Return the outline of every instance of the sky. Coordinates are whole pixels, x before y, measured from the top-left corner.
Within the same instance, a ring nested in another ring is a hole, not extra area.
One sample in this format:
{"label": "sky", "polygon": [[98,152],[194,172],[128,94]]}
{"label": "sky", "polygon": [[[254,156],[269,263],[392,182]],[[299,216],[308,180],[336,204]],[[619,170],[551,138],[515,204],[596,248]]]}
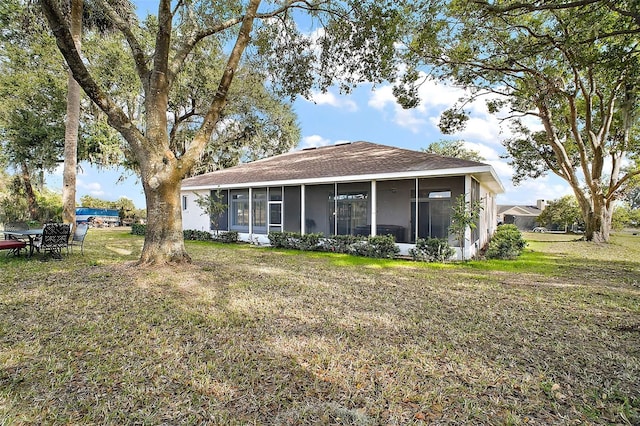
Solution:
{"label": "sky", "polygon": [[[439,116],[462,95],[459,89],[434,82],[421,86],[420,93],[422,101],[416,109],[404,110],[394,99],[390,85],[373,86],[365,84],[346,96],[334,91],[314,94],[312,99],[299,98],[294,104],[301,130],[301,140],[295,149],[324,146],[353,141],[365,141],[414,150],[425,148],[431,143],[444,139],[463,140],[468,148],[478,151],[495,170],[505,188],[505,193],[498,196],[498,204],[535,205],[537,199],[553,200],[571,193],[567,183],[552,175],[534,180],[525,181],[516,187],[510,182],[513,171],[505,159],[499,158],[504,151],[501,141],[510,136],[508,126],[500,121],[497,116],[489,114],[483,100],[471,105],[471,117],[465,130],[454,135],[443,135],[438,128]],[[120,169],[98,169],[82,162],[77,178],[77,198],[87,195],[113,202],[121,197],[130,198],[138,208],[145,208],[144,195],[141,184],[135,175]],[[56,190],[62,190],[62,166],[55,173],[47,177],[47,187]]]}
{"label": "sky", "polygon": [[[478,151],[495,170],[505,188],[505,193],[498,196],[498,204],[535,205],[537,199],[552,200],[571,193],[569,186],[561,179],[552,175],[534,180],[525,181],[516,187],[510,182],[513,171],[505,159],[500,158],[504,151],[501,141],[510,136],[508,125],[500,121],[499,116],[489,114],[483,99],[466,107],[472,114],[464,131],[451,135],[444,135],[439,131],[438,124],[440,115],[464,94],[460,89],[433,81],[429,81],[420,87],[421,102],[418,107],[406,111],[396,102],[390,85],[384,84],[375,87],[369,84],[361,85],[349,94],[341,94],[336,90],[331,90],[326,93],[315,93],[310,99],[298,98],[294,104],[301,130],[301,139],[296,149],[329,145],[352,141],[365,141],[415,150],[425,148],[431,143],[444,139],[463,140],[467,148]],[[134,174],[118,169],[98,169],[82,162],[77,178],[77,200],[86,195],[110,201],[125,197],[132,199],[137,208],[145,208],[145,201],[141,183]],[[55,172],[47,177],[47,186],[53,190],[62,191],[62,166]],[[157,1],[137,0],[139,9],[157,7]],[[533,128],[539,123],[531,122]]]}

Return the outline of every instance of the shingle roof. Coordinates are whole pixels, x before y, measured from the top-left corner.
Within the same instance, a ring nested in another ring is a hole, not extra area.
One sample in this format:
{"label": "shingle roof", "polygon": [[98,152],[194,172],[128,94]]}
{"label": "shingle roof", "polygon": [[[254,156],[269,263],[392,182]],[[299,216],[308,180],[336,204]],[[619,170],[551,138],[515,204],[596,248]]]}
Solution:
{"label": "shingle roof", "polygon": [[509,214],[523,216],[539,216],[542,211],[537,206],[521,205],[498,205],[498,214]]}
{"label": "shingle roof", "polygon": [[469,168],[485,167],[489,170],[490,166],[477,162],[360,141],[324,147],[299,150],[217,171],[185,179],[182,183],[182,189],[212,186],[223,186],[263,182],[277,182],[318,179],[336,177],[374,175]]}

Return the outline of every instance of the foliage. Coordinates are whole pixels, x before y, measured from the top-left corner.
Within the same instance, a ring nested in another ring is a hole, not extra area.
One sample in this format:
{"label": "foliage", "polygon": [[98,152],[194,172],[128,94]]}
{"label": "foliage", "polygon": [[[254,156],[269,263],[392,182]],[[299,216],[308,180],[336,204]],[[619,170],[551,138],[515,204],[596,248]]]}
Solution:
{"label": "foliage", "polygon": [[294,232],[270,232],[268,236],[271,246],[275,248],[280,248],[310,251],[328,251],[336,253],[344,253],[367,257],[380,258],[393,258],[401,251],[395,243],[394,237],[390,235],[384,236],[368,236],[338,235],[326,237],[319,233],[314,233],[302,235]]}
{"label": "foliage", "polygon": [[316,251],[321,249],[320,242],[323,234],[316,233],[302,234],[294,232],[282,231],[283,232],[273,231],[268,234],[271,247],[280,248],[310,251]]}
{"label": "foliage", "polygon": [[464,141],[458,140],[441,140],[436,142],[431,143],[426,149],[422,149],[424,152],[436,154],[444,156],[479,162],[487,161],[478,151],[464,147]]}
{"label": "foliage", "polygon": [[555,200],[549,201],[542,212],[536,220],[540,225],[545,226],[551,229],[555,226],[559,226],[564,229],[565,232],[576,223],[576,225],[585,224],[582,220],[582,213],[574,196],[568,195]]}
{"label": "foliage", "polygon": [[350,253],[359,256],[378,258],[394,258],[400,251],[399,247],[395,244],[395,239],[393,235],[377,235],[367,237],[365,240],[359,241],[350,246]]}
{"label": "foliage", "polygon": [[7,188],[7,192],[0,195],[0,222],[17,221],[33,221],[41,223],[52,222],[59,222],[62,218],[62,202],[60,194],[45,188],[41,191],[34,191],[37,208],[34,215],[30,215],[29,205],[22,181],[19,176],[14,176]]}
{"label": "foliage", "polygon": [[[143,23],[128,9],[115,9],[110,2],[100,2],[98,9],[120,32],[120,52],[129,57],[127,61],[102,61],[110,65],[115,84],[110,86],[100,79],[101,73],[92,55],[86,60],[77,54],[63,14],[56,0],[41,0],[40,4],[59,47],[74,77],[98,108],[107,116],[107,120],[126,140],[131,164],[138,170],[148,199],[147,225],[151,228],[139,262],[149,264],[180,263],[189,262],[181,235],[179,192],[181,179],[196,170],[199,160],[208,155],[208,145],[224,130],[233,130],[233,136],[222,148],[232,148],[244,140],[254,137],[269,149],[288,149],[295,140],[283,136],[292,134],[296,137],[297,126],[289,108],[272,107],[283,100],[311,94],[314,89],[324,90],[336,84],[345,92],[364,81],[376,83],[395,78],[398,69],[397,46],[411,2],[367,0],[316,3],[299,0],[282,3],[253,0],[246,2],[178,2],[175,6],[168,0],[160,0],[157,16],[149,16]],[[135,75],[138,90],[128,95],[145,101],[143,106],[129,104],[121,96],[118,82],[129,82],[130,75]],[[241,97],[251,87],[260,88],[259,95],[269,100],[267,108],[257,110],[258,101],[241,102]],[[275,111],[274,129],[259,131],[269,111]],[[255,118],[246,126],[236,118],[246,113]],[[247,87],[235,86],[245,75]],[[105,39],[96,41],[100,47],[111,42]],[[303,14],[305,25],[298,25]],[[281,141],[291,143],[283,148]]]}
{"label": "foliage", "polygon": [[225,212],[228,207],[227,203],[223,202],[223,196],[221,191],[219,188],[215,193],[206,195],[196,194],[196,203],[203,211],[203,215],[205,214],[209,216],[211,223],[216,231],[219,231],[221,215]]}
{"label": "foliage", "polygon": [[42,223],[55,222],[62,222],[62,201],[60,193],[45,189],[37,194],[38,206],[38,215],[35,219]]}
{"label": "foliage", "polygon": [[26,221],[30,219],[29,208],[27,198],[21,180],[17,175],[12,178],[7,177],[7,185],[2,189],[6,190],[0,195],[0,222]]}
{"label": "foliage", "polygon": [[492,259],[502,259],[509,260],[516,259],[523,251],[527,244],[518,228],[515,225],[508,224],[504,225],[500,225],[490,240],[488,249],[486,253],[487,258]]}
{"label": "foliage", "polygon": [[145,236],[146,232],[146,224],[133,223],[131,226],[131,233],[132,235]]}
{"label": "foliage", "polygon": [[51,171],[57,167],[63,155],[66,82],[64,62],[56,48],[54,38],[39,24],[27,21],[34,19],[23,2],[8,0],[6,5],[2,9],[2,18],[6,25],[0,35],[0,145],[7,160],[16,170],[25,169],[34,177],[41,171]]}
{"label": "foliage", "polygon": [[582,212],[588,240],[604,241],[608,239],[613,204],[620,196],[627,182],[640,172],[640,164],[628,162],[640,153],[639,122],[640,86],[636,84],[640,70],[640,45],[636,42],[640,30],[637,11],[630,2],[614,3],[594,0],[565,4],[561,2],[496,2],[453,0],[420,3],[417,9],[422,19],[408,50],[410,80],[420,83],[425,74],[413,73],[418,64],[428,64],[431,74],[467,89],[466,95],[447,113],[442,114],[441,128],[446,133],[458,132],[467,123],[469,103],[482,98],[487,100],[488,110],[510,123],[514,137],[503,141],[515,172],[514,183],[552,173],[564,179],[572,188]]}
{"label": "foliage", "polygon": [[183,232],[184,240],[207,241],[214,241],[226,243],[236,243],[238,240],[238,232],[234,231],[227,231],[212,233],[208,231],[196,230],[184,230]]}
{"label": "foliage", "polygon": [[184,230],[183,232],[184,240],[208,241],[212,241],[212,236],[210,232],[209,231],[195,230]]}
{"label": "foliage", "polygon": [[455,249],[449,245],[448,239],[432,238],[419,238],[416,242],[415,247],[409,250],[409,253],[412,257],[414,261],[433,262],[444,262],[450,259],[455,253]]}
{"label": "foliage", "polygon": [[364,238],[361,236],[357,236],[348,234],[350,235],[334,235],[328,238],[324,238],[321,242],[323,251],[338,253],[349,253],[349,248],[357,242],[362,240]]}
{"label": "foliage", "polygon": [[626,227],[636,228],[640,228],[640,208],[630,208],[627,204],[617,205],[613,213],[612,226],[614,230],[619,231]]}
{"label": "foliage", "polygon": [[211,235],[211,238],[215,241],[226,243],[234,243],[238,242],[239,238],[239,233],[236,231],[224,231],[222,232],[218,232]]}
{"label": "foliage", "polygon": [[467,229],[476,229],[478,225],[480,214],[483,208],[481,203],[478,201],[474,201],[467,203],[466,198],[466,194],[460,194],[456,199],[452,206],[451,223],[448,230],[450,234],[454,236],[462,253],[462,260],[465,260],[465,246]]}

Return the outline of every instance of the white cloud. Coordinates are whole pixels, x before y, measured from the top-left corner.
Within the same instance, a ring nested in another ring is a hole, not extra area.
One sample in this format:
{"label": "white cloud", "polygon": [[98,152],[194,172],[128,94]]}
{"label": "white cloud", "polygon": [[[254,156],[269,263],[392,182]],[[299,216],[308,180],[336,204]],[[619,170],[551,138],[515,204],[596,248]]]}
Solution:
{"label": "white cloud", "polygon": [[322,137],[318,135],[313,135],[311,136],[303,137],[301,142],[298,147],[298,149],[303,149],[317,147],[330,145],[332,144],[331,140]]}
{"label": "white cloud", "polygon": [[105,192],[102,186],[99,182],[85,182],[80,179],[78,179],[76,184],[77,188],[82,190],[92,196],[96,197],[105,195]]}
{"label": "white cloud", "polygon": [[351,112],[356,112],[358,109],[357,103],[348,97],[341,95],[337,96],[329,91],[324,93],[320,92],[316,92],[312,93],[311,98],[306,100],[314,103],[318,105],[326,105],[345,110]]}
{"label": "white cloud", "polygon": [[368,102],[369,106],[384,113],[387,107],[390,106],[392,110],[392,121],[401,127],[408,129],[414,133],[417,133],[427,125],[427,120],[420,116],[420,107],[413,109],[404,109],[397,102],[392,92],[391,86],[384,86],[380,88],[373,90]]}
{"label": "white cloud", "polygon": [[[415,108],[408,110],[403,109],[397,102],[392,92],[392,87],[388,85],[375,89],[369,98],[368,105],[372,108],[387,114],[392,122],[415,133],[422,131],[429,133],[440,132],[438,126],[442,113],[455,105],[458,100],[469,93],[458,87],[431,79],[426,79],[418,88],[419,105]],[[451,137],[480,142],[500,146],[500,141],[511,136],[507,121],[503,123],[500,119],[507,116],[507,110],[497,114],[490,114],[486,105],[487,99],[496,98],[498,95],[486,95],[464,106],[465,110],[469,112],[470,117],[464,130],[451,135]],[[535,120],[531,122],[532,126],[536,124]]]}
{"label": "white cloud", "polygon": [[505,187],[505,193],[500,195],[498,199],[498,204],[534,205],[536,201],[540,199],[545,200],[554,200],[566,195],[572,195],[573,193],[570,187],[562,179],[549,175],[533,180],[529,180],[522,182],[519,186],[515,186],[509,181],[502,180]]}
{"label": "white cloud", "polygon": [[346,140],[341,140],[331,141],[331,140],[318,135],[310,135],[312,136],[303,137],[301,143],[294,149],[300,149],[315,148],[319,147],[332,145],[346,143],[351,142]]}

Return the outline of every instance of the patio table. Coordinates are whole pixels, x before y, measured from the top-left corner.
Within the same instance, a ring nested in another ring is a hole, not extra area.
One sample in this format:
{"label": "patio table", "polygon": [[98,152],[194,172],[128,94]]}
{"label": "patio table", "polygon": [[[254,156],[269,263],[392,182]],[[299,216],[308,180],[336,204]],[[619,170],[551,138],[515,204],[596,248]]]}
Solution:
{"label": "patio table", "polygon": [[43,229],[30,229],[28,230],[20,230],[6,231],[2,231],[5,235],[9,235],[19,237],[27,237],[29,242],[29,257],[33,256],[34,246],[34,238],[43,234]]}

